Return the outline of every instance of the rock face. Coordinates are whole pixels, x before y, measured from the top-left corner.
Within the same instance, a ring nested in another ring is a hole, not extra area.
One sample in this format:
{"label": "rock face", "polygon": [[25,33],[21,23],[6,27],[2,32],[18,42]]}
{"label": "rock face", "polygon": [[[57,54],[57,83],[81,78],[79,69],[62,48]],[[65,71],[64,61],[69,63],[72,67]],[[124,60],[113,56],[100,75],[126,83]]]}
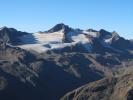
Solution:
{"label": "rock face", "polygon": [[2,41],[10,43],[14,45],[20,42],[21,42],[19,38],[29,33],[23,32],[17,31],[17,30],[12,28],[2,27],[0,30],[0,41]]}
{"label": "rock face", "polygon": [[104,78],[100,80],[87,84],[66,94],[65,96],[60,99],[63,100],[83,100],[81,99],[86,100],[131,100],[133,99],[132,94],[133,82],[133,77],[132,79],[133,74],[132,72],[133,70],[132,65],[128,65],[130,66],[126,69],[123,70],[131,69],[129,70],[131,71],[129,71],[124,74],[123,75],[123,71],[120,71],[119,76],[118,74],[113,77],[112,78],[111,80],[107,78]]}
{"label": "rock face", "polygon": [[[33,34],[18,31],[14,29],[5,27],[0,29],[0,98],[3,100],[65,100],[132,100],[133,98],[133,62],[133,47],[132,42],[121,37],[115,32],[109,32],[103,29],[99,31],[89,29],[85,31],[80,29],[73,29],[66,25],[62,24],[59,24],[54,27],[48,31],[37,34],[33,33]],[[34,48],[34,44],[38,46],[38,44],[42,46],[43,49],[47,47],[51,48],[44,52],[35,52],[40,48]],[[57,43],[56,39],[53,39],[55,33],[55,36],[62,36],[63,33],[63,38]],[[29,49],[22,49],[21,45],[27,45],[33,47]],[[34,41],[28,40],[34,37]],[[42,38],[42,36],[46,37],[48,38]],[[53,49],[54,46],[58,48]],[[53,40],[56,42],[51,42]]]}

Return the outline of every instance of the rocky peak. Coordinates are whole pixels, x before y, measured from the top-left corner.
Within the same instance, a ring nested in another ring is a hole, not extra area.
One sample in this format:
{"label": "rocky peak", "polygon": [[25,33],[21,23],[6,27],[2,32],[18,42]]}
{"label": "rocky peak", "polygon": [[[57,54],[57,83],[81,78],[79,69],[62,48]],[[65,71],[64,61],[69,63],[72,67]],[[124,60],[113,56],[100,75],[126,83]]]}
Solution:
{"label": "rocky peak", "polygon": [[112,33],[107,31],[103,29],[102,28],[99,32],[100,34],[99,35],[101,36],[98,36],[102,39],[106,39],[112,37]]}
{"label": "rocky peak", "polygon": [[65,31],[63,32],[66,33],[70,31],[71,30],[72,30],[69,26],[64,24],[65,23],[60,23],[54,26],[54,27],[47,31],[48,32],[53,33],[51,32],[56,32],[61,30]]}

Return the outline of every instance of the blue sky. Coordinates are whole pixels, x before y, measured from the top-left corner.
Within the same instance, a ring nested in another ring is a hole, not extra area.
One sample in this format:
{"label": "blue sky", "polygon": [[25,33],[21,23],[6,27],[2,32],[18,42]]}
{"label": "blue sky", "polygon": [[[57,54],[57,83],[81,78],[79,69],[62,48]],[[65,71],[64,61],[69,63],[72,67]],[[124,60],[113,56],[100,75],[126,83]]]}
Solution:
{"label": "blue sky", "polygon": [[116,31],[122,36],[130,39],[133,38],[133,0],[0,0],[0,27],[4,26],[13,27],[19,30],[24,31],[33,32],[40,31],[44,31],[50,28],[56,24],[62,22],[72,27],[85,29],[92,28],[98,30],[102,28],[107,30],[110,31]]}

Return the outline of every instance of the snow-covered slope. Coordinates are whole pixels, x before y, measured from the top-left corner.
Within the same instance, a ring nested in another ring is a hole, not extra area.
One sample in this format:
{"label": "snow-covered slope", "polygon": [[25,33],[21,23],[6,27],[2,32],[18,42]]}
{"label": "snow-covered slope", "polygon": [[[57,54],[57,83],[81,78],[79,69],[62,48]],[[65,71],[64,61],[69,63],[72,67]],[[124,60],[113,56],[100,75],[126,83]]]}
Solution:
{"label": "snow-covered slope", "polygon": [[59,30],[61,31],[50,33],[34,33],[33,35],[37,42],[40,43],[62,43],[63,37],[64,35],[63,30]]}
{"label": "snow-covered slope", "polygon": [[[91,42],[87,36],[86,38],[86,35],[80,32],[74,31],[69,32],[69,33],[65,33],[64,30],[65,29],[62,29],[56,32],[51,33],[47,32],[39,32],[31,34],[26,35],[22,37],[21,38],[22,44],[18,46],[24,49],[31,50],[33,50],[40,53],[44,52],[48,50],[54,49],[58,49],[63,48],[67,46],[73,46],[77,44],[78,43],[82,44],[89,52],[90,50],[90,44]],[[68,43],[63,42],[63,41],[65,34],[68,34],[66,35],[69,40],[72,40],[70,41],[72,42]]]}
{"label": "snow-covered slope", "polygon": [[37,33],[29,34],[22,37],[21,38],[22,44],[18,46],[24,49],[31,50],[41,53],[42,52],[44,52],[51,49],[52,47],[53,49],[52,44],[61,44],[62,42],[63,36],[63,32],[61,29],[59,32],[49,33],[39,33],[39,32]]}

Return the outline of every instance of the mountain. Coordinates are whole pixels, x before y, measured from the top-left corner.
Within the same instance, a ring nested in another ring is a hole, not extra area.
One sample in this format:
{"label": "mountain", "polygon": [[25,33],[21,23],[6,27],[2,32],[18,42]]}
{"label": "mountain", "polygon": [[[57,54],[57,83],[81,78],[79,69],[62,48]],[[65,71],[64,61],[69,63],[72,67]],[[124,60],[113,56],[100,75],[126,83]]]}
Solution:
{"label": "mountain", "polygon": [[0,29],[0,98],[3,100],[133,100],[133,81],[132,77],[133,73],[133,44],[131,40],[128,40],[122,37],[116,32],[109,32],[103,29],[99,30],[99,31],[91,29],[84,30],[80,29],[76,29],[72,28],[67,25],[61,23],[56,25],[47,31],[42,31],[34,33],[22,32],[15,29],[11,28],[4,27]]}
{"label": "mountain", "polygon": [[[80,52],[82,47],[82,52],[96,52],[95,47],[98,47],[99,49],[99,44],[101,49],[102,47],[110,50],[113,52],[124,52],[130,49],[132,49],[132,43],[128,40],[125,39],[121,37],[115,32],[109,32],[103,29],[102,29],[99,31],[98,31],[91,29],[86,30],[78,29],[74,29],[62,23],[54,26],[54,27],[47,31],[42,32],[32,33],[21,32],[14,29],[9,28],[5,28],[1,29],[1,38],[4,31],[6,36],[6,30],[8,34],[10,39],[10,41],[9,42],[16,46],[17,46],[23,49],[30,50],[41,53],[44,52],[51,50],[58,51],[59,49],[62,50],[63,48],[67,48],[71,50],[76,50]],[[96,46],[93,48],[94,45],[98,45]],[[78,49],[79,47],[80,49],[80,50]],[[37,49],[34,48],[39,48]]]}

